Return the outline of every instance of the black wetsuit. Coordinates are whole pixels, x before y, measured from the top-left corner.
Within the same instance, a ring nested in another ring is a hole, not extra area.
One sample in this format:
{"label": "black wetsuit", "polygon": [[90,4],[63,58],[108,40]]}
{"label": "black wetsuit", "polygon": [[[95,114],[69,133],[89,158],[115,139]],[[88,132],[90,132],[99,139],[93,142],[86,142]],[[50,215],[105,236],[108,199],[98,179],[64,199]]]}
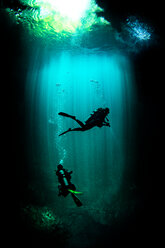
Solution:
{"label": "black wetsuit", "polygon": [[58,189],[59,187],[59,192],[58,196],[62,196],[61,195],[65,197],[70,193],[75,203],[78,207],[82,206],[82,202],[79,199],[75,194],[76,192],[75,193],[76,188],[74,184],[72,184],[70,180],[71,180],[71,175],[72,171],[68,172],[67,169],[66,171],[60,163],[57,168],[59,169],[55,170],[58,177],[59,184]]}
{"label": "black wetsuit", "polygon": [[59,187],[58,185],[59,191],[59,197],[60,195],[67,196],[69,192],[68,189],[76,190],[74,189],[76,189],[75,185],[70,182],[71,178],[71,175],[72,171],[69,172],[63,168],[60,169],[59,168],[56,172],[57,177],[58,175]]}
{"label": "black wetsuit", "polygon": [[70,115],[67,114],[62,112],[58,113],[58,114],[63,116],[68,117],[76,121],[80,126],[81,127],[71,129],[71,128],[64,132],[59,135],[60,136],[68,132],[73,131],[85,131],[90,129],[96,126],[99,127],[105,126],[109,126],[110,128],[110,124],[108,118],[106,117],[108,114],[110,109],[106,108],[105,109],[99,108],[92,114],[91,115],[85,122],[85,124],[79,120],[74,116]]}

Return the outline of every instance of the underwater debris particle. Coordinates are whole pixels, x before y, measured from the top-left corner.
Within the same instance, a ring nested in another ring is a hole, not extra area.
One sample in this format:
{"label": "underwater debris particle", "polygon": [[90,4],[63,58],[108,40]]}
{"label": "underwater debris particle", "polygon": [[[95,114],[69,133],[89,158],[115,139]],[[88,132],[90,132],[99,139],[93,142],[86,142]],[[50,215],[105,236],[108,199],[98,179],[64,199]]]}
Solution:
{"label": "underwater debris particle", "polygon": [[51,117],[48,121],[48,123],[54,125],[55,124],[55,120],[52,118]]}
{"label": "underwater debris particle", "polygon": [[95,84],[100,83],[96,80],[91,79],[90,82],[97,83]]}

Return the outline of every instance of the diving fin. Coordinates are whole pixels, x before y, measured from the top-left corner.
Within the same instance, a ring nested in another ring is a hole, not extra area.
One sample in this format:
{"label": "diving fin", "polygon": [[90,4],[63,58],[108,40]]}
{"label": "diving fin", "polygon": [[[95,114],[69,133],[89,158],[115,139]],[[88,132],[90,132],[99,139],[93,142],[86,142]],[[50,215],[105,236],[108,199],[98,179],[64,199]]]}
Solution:
{"label": "diving fin", "polygon": [[75,116],[73,116],[63,112],[60,112],[57,114],[65,117],[68,117],[74,119],[75,119]]}
{"label": "diving fin", "polygon": [[84,193],[76,191],[69,189],[67,190],[70,192],[76,194],[82,194]]}
{"label": "diving fin", "polygon": [[82,206],[82,203],[79,199],[75,194],[71,193],[73,199],[75,203],[78,207]]}
{"label": "diving fin", "polygon": [[63,135],[68,132],[72,130],[71,129],[70,127],[68,130],[60,134],[59,135],[59,136]]}

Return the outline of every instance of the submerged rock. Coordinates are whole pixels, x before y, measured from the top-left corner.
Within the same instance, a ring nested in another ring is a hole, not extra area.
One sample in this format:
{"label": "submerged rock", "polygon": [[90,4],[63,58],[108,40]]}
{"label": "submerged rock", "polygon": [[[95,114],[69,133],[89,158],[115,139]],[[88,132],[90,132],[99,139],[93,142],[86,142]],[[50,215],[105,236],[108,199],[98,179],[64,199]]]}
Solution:
{"label": "submerged rock", "polygon": [[60,219],[55,215],[51,209],[45,206],[46,207],[40,207],[29,205],[21,209],[21,216],[24,221],[26,221],[27,225],[29,225],[35,229],[46,231],[51,231],[55,230],[60,223]]}

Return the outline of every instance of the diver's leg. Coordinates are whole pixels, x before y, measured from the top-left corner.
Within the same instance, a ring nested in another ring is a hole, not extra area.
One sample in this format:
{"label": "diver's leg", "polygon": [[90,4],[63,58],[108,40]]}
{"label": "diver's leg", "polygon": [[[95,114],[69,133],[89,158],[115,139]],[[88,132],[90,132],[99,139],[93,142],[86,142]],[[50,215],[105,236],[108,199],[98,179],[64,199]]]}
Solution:
{"label": "diver's leg", "polygon": [[83,128],[74,128],[69,131],[85,131],[85,129]]}
{"label": "diver's leg", "polygon": [[60,112],[57,114],[65,117],[68,117],[74,119],[75,119],[75,116],[73,116],[63,112]]}
{"label": "diver's leg", "polygon": [[64,113],[65,112],[60,112],[57,114],[64,116],[64,117],[68,117],[74,120],[83,128],[85,125],[79,120],[75,118],[77,117]]}
{"label": "diver's leg", "polygon": [[83,128],[86,126],[79,120],[75,118],[74,120]]}
{"label": "diver's leg", "polygon": [[75,120],[83,129],[85,125],[83,124],[84,123],[79,120],[75,118],[77,117],[73,116],[69,115],[71,116],[68,117],[74,120]]}
{"label": "diver's leg", "polygon": [[85,131],[87,129],[81,128],[72,128],[74,129],[69,128],[68,130],[64,132],[59,135],[60,136],[68,132],[73,131]]}
{"label": "diver's leg", "polygon": [[71,131],[71,128],[68,129],[68,130],[60,134],[59,136],[64,135],[66,133]]}

